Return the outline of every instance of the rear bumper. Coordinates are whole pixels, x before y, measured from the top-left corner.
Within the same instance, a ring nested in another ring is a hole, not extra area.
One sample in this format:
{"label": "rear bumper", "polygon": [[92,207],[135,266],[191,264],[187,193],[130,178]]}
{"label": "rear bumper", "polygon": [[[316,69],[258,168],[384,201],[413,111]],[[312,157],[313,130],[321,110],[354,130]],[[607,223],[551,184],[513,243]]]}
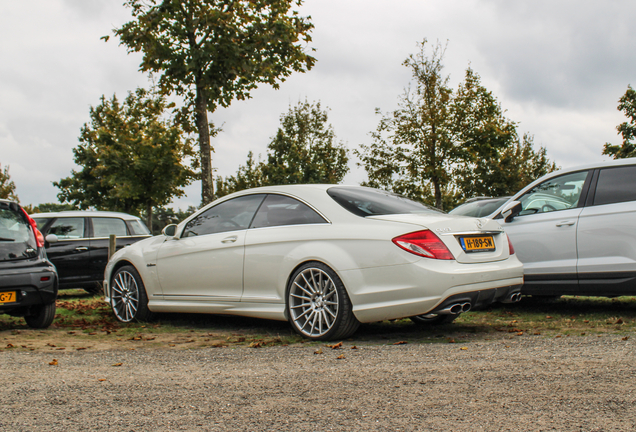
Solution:
{"label": "rear bumper", "polygon": [[413,264],[348,271],[342,272],[341,277],[346,287],[361,287],[348,292],[353,305],[353,313],[361,323],[403,318],[432,313],[459,299],[470,301],[472,308],[484,307],[494,302],[506,300],[511,294],[519,292],[523,283],[523,265],[513,256],[506,260],[491,263],[463,264],[457,262],[425,259]]}
{"label": "rear bumper", "polygon": [[15,315],[23,315],[27,313],[30,307],[53,303],[57,299],[58,288],[57,273],[55,267],[47,260],[38,260],[40,261],[27,267],[23,266],[13,268],[11,267],[4,267],[0,269],[0,292],[15,292],[15,301],[7,303],[0,304],[0,313]]}

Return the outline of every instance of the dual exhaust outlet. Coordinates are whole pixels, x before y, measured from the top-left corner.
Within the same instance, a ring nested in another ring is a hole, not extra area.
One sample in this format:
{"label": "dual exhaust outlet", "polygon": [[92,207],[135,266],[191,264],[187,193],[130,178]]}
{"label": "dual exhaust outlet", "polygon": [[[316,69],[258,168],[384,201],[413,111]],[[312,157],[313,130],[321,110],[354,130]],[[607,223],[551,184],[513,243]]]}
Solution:
{"label": "dual exhaust outlet", "polygon": [[443,309],[434,312],[435,314],[442,315],[457,315],[464,312],[468,312],[471,308],[471,302],[465,302],[463,303],[458,303],[450,305]]}
{"label": "dual exhaust outlet", "polygon": [[506,299],[501,302],[503,303],[515,303],[521,300],[521,296],[522,296],[520,292],[517,292],[510,294]]}

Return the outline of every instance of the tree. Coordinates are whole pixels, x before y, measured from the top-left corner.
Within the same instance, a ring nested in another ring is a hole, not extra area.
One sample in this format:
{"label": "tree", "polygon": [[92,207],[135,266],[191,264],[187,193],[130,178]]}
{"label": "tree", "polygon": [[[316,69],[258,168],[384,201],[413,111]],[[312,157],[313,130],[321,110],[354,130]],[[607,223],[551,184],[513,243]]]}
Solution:
{"label": "tree", "polygon": [[175,197],[183,196],[182,188],[190,183],[197,176],[193,169],[182,164],[185,159],[194,156],[191,140],[183,138],[183,130],[163,117],[168,105],[164,97],[138,88],[134,93],[130,91],[122,105],[115,95],[110,101],[102,96],[100,105],[90,109],[91,122],[84,125],[79,138],[80,144],[73,150],[75,163],[84,168],[80,171],[73,171],[71,176],[52,183],[62,191],[57,195],[61,202],[69,202],[82,209],[93,207],[100,209],[123,211],[129,213],[145,212],[148,226],[152,226],[152,207],[166,205]]}
{"label": "tree", "polygon": [[[376,131],[371,133],[372,145],[363,145],[355,152],[369,179],[363,184],[396,192],[414,199],[430,203],[440,209],[451,208],[459,201],[475,195],[502,190],[491,185],[500,179],[502,157],[509,152],[508,158],[516,157],[515,162],[532,161],[534,155],[531,142],[529,147],[519,142],[515,124],[504,116],[504,112],[494,95],[481,84],[479,75],[470,68],[466,69],[463,82],[454,91],[449,85],[449,76],[443,73],[443,59],[446,48],[437,43],[428,54],[426,39],[419,45],[420,51],[406,59],[403,64],[411,69],[415,83],[415,90],[407,87],[398,104],[398,109],[382,116]],[[513,150],[516,146],[520,147],[518,158]],[[523,154],[528,159],[520,159]]]}
{"label": "tree", "polygon": [[206,204],[213,199],[210,134],[208,111],[212,113],[220,106],[227,107],[235,99],[242,100],[250,97],[250,92],[263,82],[277,88],[293,71],[304,72],[313,66],[315,59],[306,54],[301,43],[312,41],[309,32],[313,27],[308,18],[300,17],[296,11],[290,11],[292,4],[300,5],[302,0],[128,0],[124,4],[131,8],[134,20],[113,31],[130,52],[144,52],[140,70],[160,74],[159,85],[163,93],[175,93],[184,99],[185,105],[180,112],[179,118],[187,132],[198,132],[202,187],[202,203]]}
{"label": "tree", "polygon": [[9,166],[5,166],[3,170],[0,163],[0,198],[14,200],[19,202],[18,198],[15,192],[16,186],[14,182],[11,179],[9,172]]}
{"label": "tree", "polygon": [[306,100],[292,107],[280,117],[281,126],[268,145],[267,162],[254,161],[253,153],[249,151],[246,165],[239,167],[236,177],[232,176],[217,181],[217,196],[248,188],[269,185],[298,184],[313,184],[320,183],[335,184],[341,182],[349,170],[348,163],[348,152],[343,142],[336,142],[336,137],[332,125],[328,123],[328,109],[322,110],[320,102],[310,103]]}
{"label": "tree", "polygon": [[627,91],[619,100],[618,110],[623,111],[628,120],[617,126],[617,130],[623,139],[623,144],[619,146],[606,143],[602,154],[611,156],[615,159],[636,157],[636,143],[634,140],[636,136],[636,91],[632,89],[631,85],[628,85]]}

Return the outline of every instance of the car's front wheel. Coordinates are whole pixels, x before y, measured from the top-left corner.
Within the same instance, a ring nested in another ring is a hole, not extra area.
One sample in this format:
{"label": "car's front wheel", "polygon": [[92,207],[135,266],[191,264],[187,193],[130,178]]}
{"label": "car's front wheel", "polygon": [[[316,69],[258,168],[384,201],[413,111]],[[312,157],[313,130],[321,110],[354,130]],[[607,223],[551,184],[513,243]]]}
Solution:
{"label": "car's front wheel", "polygon": [[25,320],[28,326],[32,328],[46,328],[50,326],[54,319],[56,311],[56,303],[54,302],[52,303],[38,306],[32,309],[30,314],[25,316]]}
{"label": "car's front wheel", "polygon": [[153,314],[148,308],[148,297],[142,280],[139,274],[135,268],[131,266],[123,266],[114,273],[111,283],[111,307],[117,319],[122,322],[145,321],[152,320]]}
{"label": "car's front wheel", "polygon": [[312,262],[303,265],[292,274],[287,291],[287,313],[290,322],[295,331],[307,338],[317,340],[345,339],[356,331],[360,324],[353,314],[352,305],[342,282],[335,272],[323,263]]}

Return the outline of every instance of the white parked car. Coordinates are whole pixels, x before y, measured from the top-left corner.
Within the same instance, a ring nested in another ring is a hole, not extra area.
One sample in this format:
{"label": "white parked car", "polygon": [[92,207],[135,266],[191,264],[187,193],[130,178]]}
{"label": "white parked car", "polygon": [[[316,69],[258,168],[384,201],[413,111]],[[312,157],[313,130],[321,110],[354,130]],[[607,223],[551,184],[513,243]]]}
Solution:
{"label": "white parked car", "polygon": [[524,263],[525,279],[522,293],[540,296],[580,295],[605,296],[636,295],[636,158],[592,164],[551,173],[533,182],[511,198],[502,208],[501,213],[494,215],[495,220],[499,220],[512,241],[519,259]]}
{"label": "white parked car", "polygon": [[118,319],[124,322],[149,319],[153,312],[183,312],[229,314],[289,321],[297,332],[310,339],[343,339],[354,333],[360,323],[410,317],[416,322],[435,323],[452,321],[459,313],[497,301],[512,302],[520,298],[523,270],[503,230],[496,221],[450,216],[391,193],[363,187],[324,185],[290,185],[243,190],[213,202],[179,224],[166,227],[163,235],[138,242],[116,253],[106,267],[104,285],[106,298]]}

